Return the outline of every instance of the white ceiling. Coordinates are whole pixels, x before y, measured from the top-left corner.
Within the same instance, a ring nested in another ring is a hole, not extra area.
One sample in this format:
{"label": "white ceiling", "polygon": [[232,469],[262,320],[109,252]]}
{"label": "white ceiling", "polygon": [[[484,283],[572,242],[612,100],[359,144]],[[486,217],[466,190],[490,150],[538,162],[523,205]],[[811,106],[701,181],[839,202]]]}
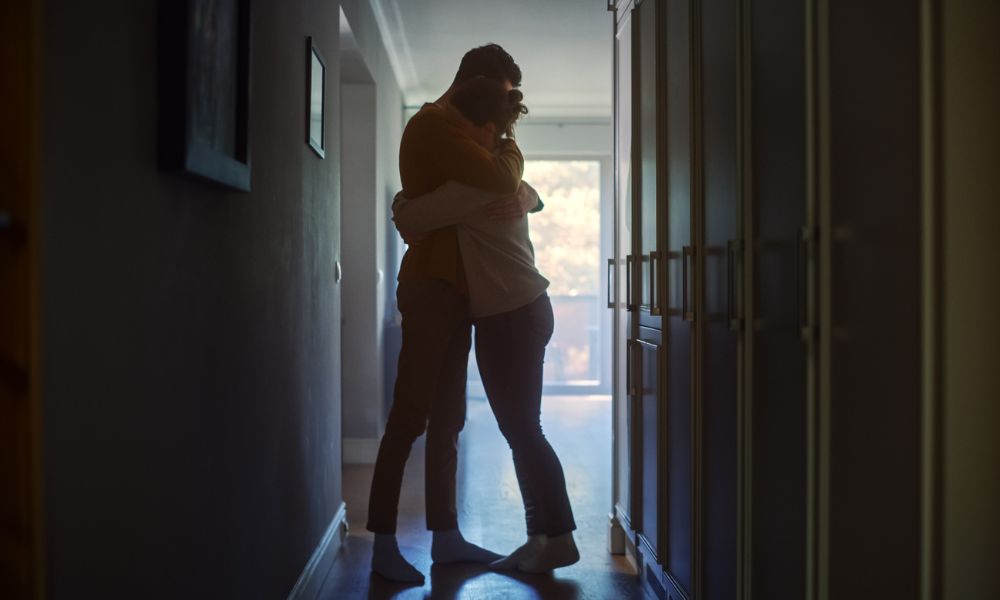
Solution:
{"label": "white ceiling", "polygon": [[416,106],[435,99],[450,85],[463,54],[471,48],[491,42],[501,44],[522,68],[525,101],[533,115],[560,117],[609,117],[612,112],[611,19],[606,0],[370,0],[407,105]]}

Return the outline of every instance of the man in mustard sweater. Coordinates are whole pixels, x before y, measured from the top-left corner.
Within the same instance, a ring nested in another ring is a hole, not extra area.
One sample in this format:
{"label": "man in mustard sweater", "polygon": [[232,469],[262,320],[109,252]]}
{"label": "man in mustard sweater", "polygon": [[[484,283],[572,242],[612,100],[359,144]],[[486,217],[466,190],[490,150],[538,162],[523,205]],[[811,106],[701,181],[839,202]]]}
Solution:
{"label": "man in mustard sweater", "polygon": [[[462,562],[490,563],[501,556],[465,541],[459,530],[456,503],[457,440],[466,418],[465,392],[471,336],[468,292],[455,227],[446,227],[418,240],[412,240],[401,264],[396,298],[402,318],[402,342],[393,402],[376,461],[369,502],[367,527],[375,536],[371,570],[388,579],[421,584],[425,577],[401,556],[395,536],[399,499],[404,467],[415,439],[427,431],[425,488],[427,528],[433,532],[432,557],[435,563]],[[494,217],[520,217],[539,206],[522,206],[527,196],[516,194],[523,174],[523,158],[514,140],[504,139],[493,154],[474,141],[464,119],[448,102],[455,89],[475,77],[487,77],[503,83],[508,89],[521,86],[521,71],[510,55],[499,46],[492,43],[466,52],[450,89],[434,103],[425,104],[404,128],[400,150],[400,173],[405,197],[416,197],[431,192],[451,180],[488,191],[510,195],[492,207]]]}

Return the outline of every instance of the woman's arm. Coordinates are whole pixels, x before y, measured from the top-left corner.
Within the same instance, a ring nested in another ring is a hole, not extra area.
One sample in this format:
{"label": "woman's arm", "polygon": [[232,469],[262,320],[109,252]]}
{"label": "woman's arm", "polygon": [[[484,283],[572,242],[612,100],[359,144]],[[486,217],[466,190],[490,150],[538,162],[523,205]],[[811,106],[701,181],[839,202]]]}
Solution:
{"label": "woman's arm", "polygon": [[[399,230],[408,233],[418,234],[449,226],[458,224],[485,211],[486,207],[494,201],[506,198],[508,195],[489,192],[454,181],[450,181],[431,192],[414,198],[407,198],[397,193],[393,203],[393,220]],[[537,193],[530,185],[521,182],[515,195],[525,204],[535,205],[539,202]]]}

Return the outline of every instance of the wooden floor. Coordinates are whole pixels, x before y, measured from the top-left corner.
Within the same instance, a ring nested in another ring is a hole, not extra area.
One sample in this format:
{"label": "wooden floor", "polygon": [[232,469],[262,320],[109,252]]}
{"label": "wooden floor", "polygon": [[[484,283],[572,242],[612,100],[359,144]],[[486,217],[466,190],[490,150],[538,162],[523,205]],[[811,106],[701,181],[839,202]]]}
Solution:
{"label": "wooden floor", "polygon": [[[611,493],[610,401],[605,397],[546,397],[543,406],[543,423],[546,434],[562,460],[578,527],[576,537],[581,555],[580,563],[557,571],[554,575],[498,574],[473,565],[432,565],[430,557],[431,535],[425,530],[423,492],[423,447],[421,442],[408,463],[400,510],[399,539],[403,554],[428,577],[424,587],[404,587],[371,575],[369,569],[372,535],[364,529],[371,466],[346,466],[343,472],[350,534],[322,587],[322,599],[469,599],[622,600],[643,598],[638,579],[625,559],[607,553],[607,524]],[[462,435],[459,474],[459,505],[461,530],[467,539],[505,555],[526,539],[523,510],[509,449],[498,431],[495,420],[485,401],[470,400],[468,421]]]}

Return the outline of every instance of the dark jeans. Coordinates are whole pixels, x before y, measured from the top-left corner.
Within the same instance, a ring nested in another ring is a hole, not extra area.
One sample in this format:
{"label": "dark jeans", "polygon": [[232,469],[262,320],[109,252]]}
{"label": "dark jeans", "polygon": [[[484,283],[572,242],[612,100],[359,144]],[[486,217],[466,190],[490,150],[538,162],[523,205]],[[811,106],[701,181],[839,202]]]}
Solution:
{"label": "dark jeans", "polygon": [[402,342],[392,405],[376,461],[369,501],[367,529],[375,533],[395,534],[403,471],[414,441],[427,430],[425,488],[427,528],[436,532],[458,528],[456,504],[456,481],[458,436],[464,425],[466,414],[466,385],[468,356],[471,343],[471,324],[468,314],[468,299],[442,280],[423,279],[401,281],[397,289],[398,306],[402,316]]}
{"label": "dark jeans", "polygon": [[528,534],[560,535],[575,530],[575,525],[567,492],[564,473],[558,458],[542,431],[540,417],[545,347],[553,333],[554,321],[551,303],[547,295],[543,295],[531,304],[510,312],[475,320],[476,358],[486,392],[500,429],[511,448],[516,473],[525,507]]}

